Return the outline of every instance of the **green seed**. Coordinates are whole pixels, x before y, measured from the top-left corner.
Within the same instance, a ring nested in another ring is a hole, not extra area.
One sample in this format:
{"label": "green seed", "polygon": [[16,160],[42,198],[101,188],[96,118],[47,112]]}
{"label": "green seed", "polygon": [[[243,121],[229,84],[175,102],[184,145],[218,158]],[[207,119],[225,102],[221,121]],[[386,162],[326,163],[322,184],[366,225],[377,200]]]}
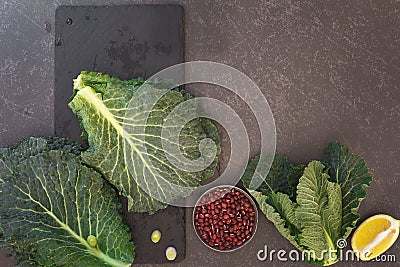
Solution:
{"label": "green seed", "polygon": [[158,230],[154,230],[151,235],[151,239],[153,243],[158,243],[160,241],[161,237],[161,232]]}
{"label": "green seed", "polygon": [[87,238],[87,240],[88,244],[92,247],[96,247],[97,245],[97,238],[95,236],[91,235],[90,234]]}
{"label": "green seed", "polygon": [[171,246],[167,248],[165,254],[166,252],[166,258],[170,261],[176,260],[175,259],[177,255],[177,252],[175,248]]}

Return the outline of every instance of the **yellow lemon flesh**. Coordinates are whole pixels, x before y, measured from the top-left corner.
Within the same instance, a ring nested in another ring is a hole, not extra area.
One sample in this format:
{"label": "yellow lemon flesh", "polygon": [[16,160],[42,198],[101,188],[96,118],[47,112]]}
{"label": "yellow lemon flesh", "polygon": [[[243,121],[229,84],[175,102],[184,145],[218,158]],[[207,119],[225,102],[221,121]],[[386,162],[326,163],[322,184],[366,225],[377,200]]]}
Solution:
{"label": "yellow lemon flesh", "polygon": [[383,214],[379,214],[371,217],[366,220],[358,227],[353,236],[351,240],[351,244],[352,248],[355,253],[360,259],[364,261],[368,261],[380,255],[390,248],[394,244],[398,237],[399,233],[400,221],[395,219],[388,215]]}

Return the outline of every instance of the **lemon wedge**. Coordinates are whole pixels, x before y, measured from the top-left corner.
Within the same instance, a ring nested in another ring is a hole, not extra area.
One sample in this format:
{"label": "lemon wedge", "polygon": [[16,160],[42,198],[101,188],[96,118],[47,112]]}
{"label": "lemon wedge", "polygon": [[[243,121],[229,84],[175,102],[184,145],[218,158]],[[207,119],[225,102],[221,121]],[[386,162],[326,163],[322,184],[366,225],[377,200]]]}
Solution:
{"label": "lemon wedge", "polygon": [[383,214],[379,214],[369,218],[362,223],[356,230],[351,240],[351,244],[352,248],[355,253],[360,259],[364,261],[368,261],[380,255],[390,248],[394,244],[397,239],[399,235],[400,221],[395,219],[388,215]]}

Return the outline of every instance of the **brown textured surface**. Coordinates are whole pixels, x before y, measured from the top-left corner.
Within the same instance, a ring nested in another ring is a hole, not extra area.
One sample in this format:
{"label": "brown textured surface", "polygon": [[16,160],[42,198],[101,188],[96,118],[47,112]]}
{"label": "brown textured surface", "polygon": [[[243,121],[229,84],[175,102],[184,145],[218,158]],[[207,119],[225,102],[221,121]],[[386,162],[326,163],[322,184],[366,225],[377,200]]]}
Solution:
{"label": "brown textured surface", "polygon": [[[400,136],[398,131],[400,124],[400,56],[400,3],[392,1],[247,1],[197,0],[193,1],[168,1],[168,3],[182,3],[185,8],[186,42],[186,60],[212,60],[228,64],[244,72],[256,82],[268,99],[275,117],[277,129],[277,151],[288,155],[294,163],[303,163],[313,159],[321,159],[328,141],[341,140],[364,157],[375,178],[361,209],[362,219],[377,213],[387,213],[400,219],[399,203],[400,175]],[[101,1],[59,1],[45,0],[38,3],[6,1],[0,2],[0,15],[2,19],[0,48],[1,62],[0,120],[1,146],[34,133],[47,134],[52,132],[53,41],[54,11],[58,4],[111,3],[166,3],[166,1],[129,1],[125,0]],[[243,249],[233,253],[216,253],[203,246],[192,231],[191,224],[187,223],[187,257],[180,266],[305,266],[310,266],[305,263],[257,262],[256,254],[265,244],[274,249],[291,248],[287,241],[278,234],[272,224],[261,215],[259,226],[254,240]],[[336,266],[396,266],[395,263],[341,263]],[[254,126],[249,132],[252,137],[253,155],[257,152],[257,133]],[[400,246],[399,240],[387,253],[398,253]],[[11,266],[5,258],[1,258],[0,267]],[[32,96],[21,103],[20,95]],[[248,114],[238,103],[238,108],[241,114]],[[213,90],[207,94],[219,96],[220,92]],[[233,98],[228,100],[233,104],[237,103]],[[186,217],[190,223],[190,211]]]}

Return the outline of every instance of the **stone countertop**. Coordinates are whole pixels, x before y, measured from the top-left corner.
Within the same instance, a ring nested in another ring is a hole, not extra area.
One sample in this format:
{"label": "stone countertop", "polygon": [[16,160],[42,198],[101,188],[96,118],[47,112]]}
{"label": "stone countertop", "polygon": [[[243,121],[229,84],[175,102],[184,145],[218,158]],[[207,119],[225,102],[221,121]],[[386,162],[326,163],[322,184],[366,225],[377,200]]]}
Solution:
{"label": "stone countertop", "polygon": [[[158,1],[99,0],[66,1],[40,0],[32,1],[3,0],[0,4],[1,25],[0,30],[0,78],[2,82],[0,93],[0,145],[4,146],[31,135],[52,135],[54,128],[53,102],[54,70],[54,13],[57,5],[100,4],[178,3],[185,7],[185,61],[200,60],[209,60],[228,64],[242,71],[255,81],[267,98],[275,118],[277,130],[277,151],[286,155],[295,163],[305,163],[312,159],[322,159],[327,143],[334,140],[342,141],[356,153],[363,156],[375,178],[360,209],[362,220],[376,213],[386,213],[400,219],[399,203],[400,175],[400,135],[398,130],[400,125],[400,2],[396,1],[229,1],[220,0]],[[285,262],[259,262],[255,254],[266,245],[271,249],[291,249],[290,244],[278,234],[273,225],[261,215],[256,236],[245,248],[232,253],[216,253],[203,246],[192,231],[191,213],[187,211],[187,258],[178,266],[311,266],[305,263]],[[233,98],[226,97],[222,92],[206,86],[203,91],[196,88],[192,91],[224,99],[243,116],[250,116],[247,109]],[[257,130],[249,119],[248,125],[253,155],[257,154],[259,142]],[[396,266],[395,263],[343,263],[336,266]],[[0,267],[14,266],[3,254],[0,259]],[[399,241],[386,253],[395,255],[400,249]]]}

